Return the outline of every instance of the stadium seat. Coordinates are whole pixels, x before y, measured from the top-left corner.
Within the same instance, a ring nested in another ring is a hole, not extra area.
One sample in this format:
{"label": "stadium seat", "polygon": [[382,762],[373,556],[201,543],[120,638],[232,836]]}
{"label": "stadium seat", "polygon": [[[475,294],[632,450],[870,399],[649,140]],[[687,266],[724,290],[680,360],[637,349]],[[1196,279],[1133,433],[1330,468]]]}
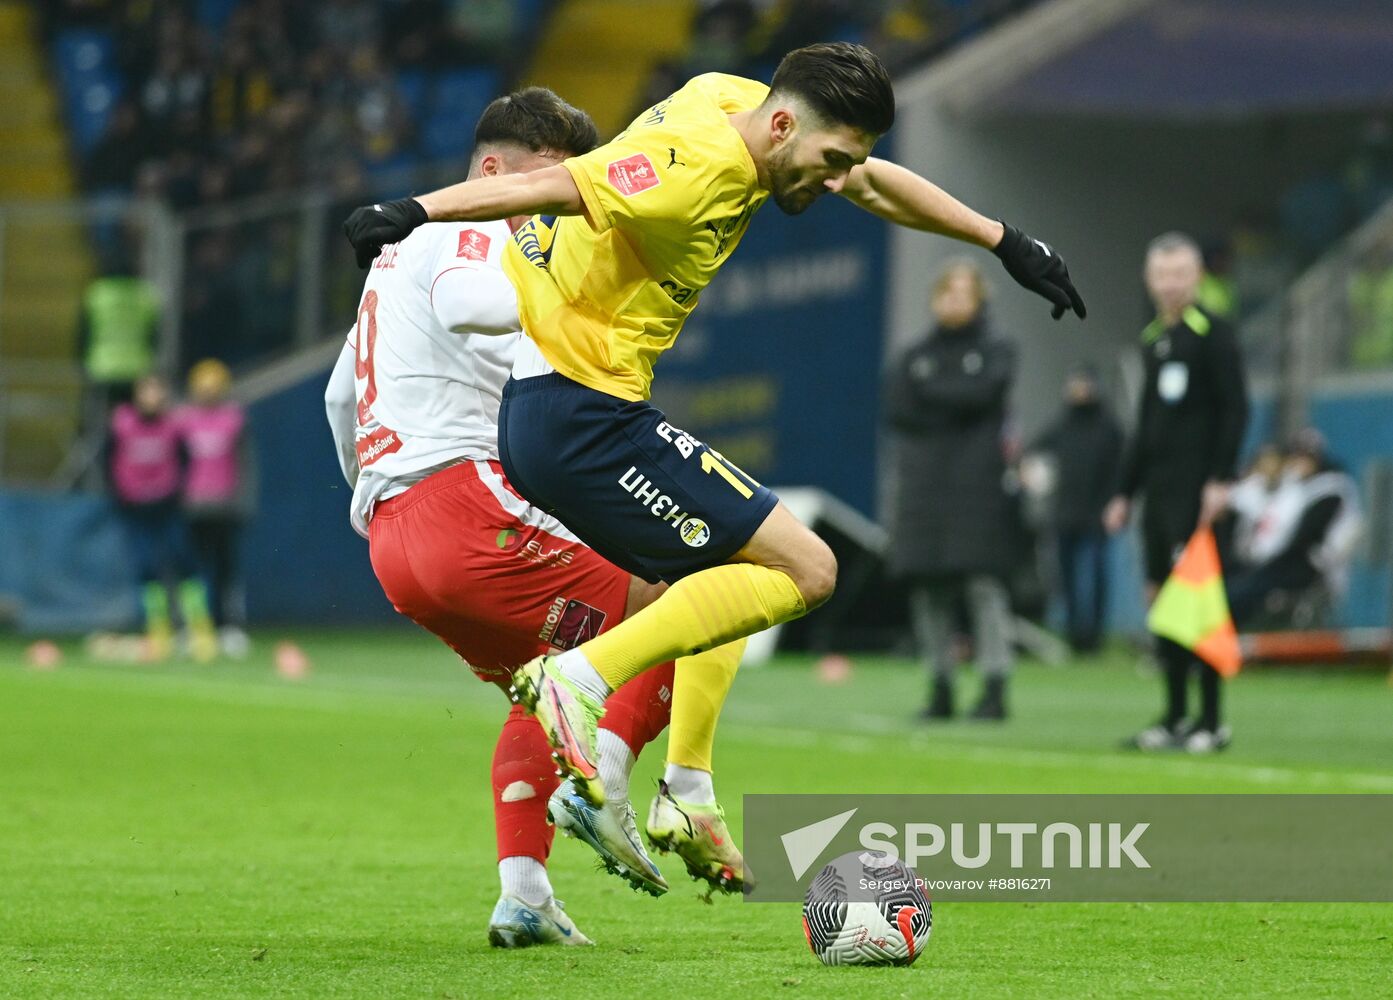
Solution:
{"label": "stadium seat", "polygon": [[531,37],[542,15],[546,0],[514,0],[513,4],[516,30],[517,36],[524,38]]}
{"label": "stadium seat", "polygon": [[403,102],[407,107],[414,122],[420,123],[426,118],[431,94],[431,76],[424,70],[412,68],[399,70],[395,75],[396,88]]}
{"label": "stadium seat", "polygon": [[53,43],[53,55],[62,89],[65,114],[74,143],[82,150],[88,149],[100,139],[105,130],[108,119],[123,91],[123,80],[115,64],[113,39],[108,32],[91,29],[69,29],[58,34]]}
{"label": "stadium seat", "polygon": [[220,32],[239,4],[240,0],[196,0],[195,6],[195,16],[199,24],[215,35]]}
{"label": "stadium seat", "polygon": [[498,94],[500,83],[498,70],[490,68],[445,71],[437,76],[429,112],[422,128],[422,150],[427,159],[444,159],[466,155],[471,148],[473,124],[486,106]]}

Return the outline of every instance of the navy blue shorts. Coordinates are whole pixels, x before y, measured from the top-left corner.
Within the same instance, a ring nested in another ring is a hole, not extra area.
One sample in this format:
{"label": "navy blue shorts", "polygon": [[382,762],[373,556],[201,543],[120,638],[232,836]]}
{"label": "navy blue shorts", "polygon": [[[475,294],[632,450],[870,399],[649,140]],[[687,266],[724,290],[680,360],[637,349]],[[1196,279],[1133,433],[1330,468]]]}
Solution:
{"label": "navy blue shorts", "polygon": [[628,401],[585,387],[557,373],[508,382],[504,389],[499,419],[500,460],[511,486],[535,506],[559,519],[588,545],[615,564],[651,582],[672,580],[726,562],[745,545],[778,502],[776,496],[694,437],[668,423],[661,411],[646,401]]}

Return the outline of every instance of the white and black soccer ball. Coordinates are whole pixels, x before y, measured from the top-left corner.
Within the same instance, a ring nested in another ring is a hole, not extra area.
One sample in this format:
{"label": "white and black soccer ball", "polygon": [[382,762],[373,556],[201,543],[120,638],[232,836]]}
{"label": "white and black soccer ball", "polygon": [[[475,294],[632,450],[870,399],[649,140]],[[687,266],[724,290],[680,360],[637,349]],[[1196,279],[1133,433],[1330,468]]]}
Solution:
{"label": "white and black soccer ball", "polygon": [[809,887],[803,909],[804,930],[812,952],[826,965],[911,965],[922,953],[932,930],[931,904],[915,871],[898,860],[881,853],[865,852],[845,854],[825,866]]}

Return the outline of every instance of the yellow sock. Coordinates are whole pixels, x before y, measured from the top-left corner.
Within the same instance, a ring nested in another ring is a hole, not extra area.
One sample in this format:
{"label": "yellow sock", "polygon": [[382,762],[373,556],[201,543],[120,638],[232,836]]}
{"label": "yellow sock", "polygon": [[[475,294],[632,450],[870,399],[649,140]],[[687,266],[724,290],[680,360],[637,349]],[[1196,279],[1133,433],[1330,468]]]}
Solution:
{"label": "yellow sock", "polygon": [[746,645],[746,638],[741,638],[698,654],[678,659],[676,663],[667,759],[668,763],[712,772],[712,751],[716,726],[725,699],[733,683],[738,666]]}
{"label": "yellow sock", "polygon": [[788,574],[755,564],[735,563],[710,568],[679,580],[649,606],[578,648],[611,689],[616,689],[652,665],[699,653],[806,614],[807,607],[801,594]]}

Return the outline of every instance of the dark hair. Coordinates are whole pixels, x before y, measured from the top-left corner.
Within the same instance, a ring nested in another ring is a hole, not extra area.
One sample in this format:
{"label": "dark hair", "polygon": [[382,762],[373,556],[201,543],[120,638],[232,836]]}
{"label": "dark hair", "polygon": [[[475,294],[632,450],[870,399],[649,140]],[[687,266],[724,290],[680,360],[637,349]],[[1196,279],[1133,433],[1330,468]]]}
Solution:
{"label": "dark hair", "polygon": [[535,86],[523,89],[496,99],[487,106],[474,129],[475,157],[480,156],[480,150],[487,145],[505,143],[523,146],[533,153],[550,150],[568,155],[577,155],[588,152],[598,146],[598,133],[594,122],[587,113],[570,105],[549,89]]}
{"label": "dark hair", "polygon": [[885,134],[894,123],[895,101],[891,80],[879,58],[866,47],[853,43],[837,42],[815,44],[789,52],[780,63],[771,82],[771,95],[791,95],[801,99],[821,118],[828,122],[848,125],[874,135]]}

